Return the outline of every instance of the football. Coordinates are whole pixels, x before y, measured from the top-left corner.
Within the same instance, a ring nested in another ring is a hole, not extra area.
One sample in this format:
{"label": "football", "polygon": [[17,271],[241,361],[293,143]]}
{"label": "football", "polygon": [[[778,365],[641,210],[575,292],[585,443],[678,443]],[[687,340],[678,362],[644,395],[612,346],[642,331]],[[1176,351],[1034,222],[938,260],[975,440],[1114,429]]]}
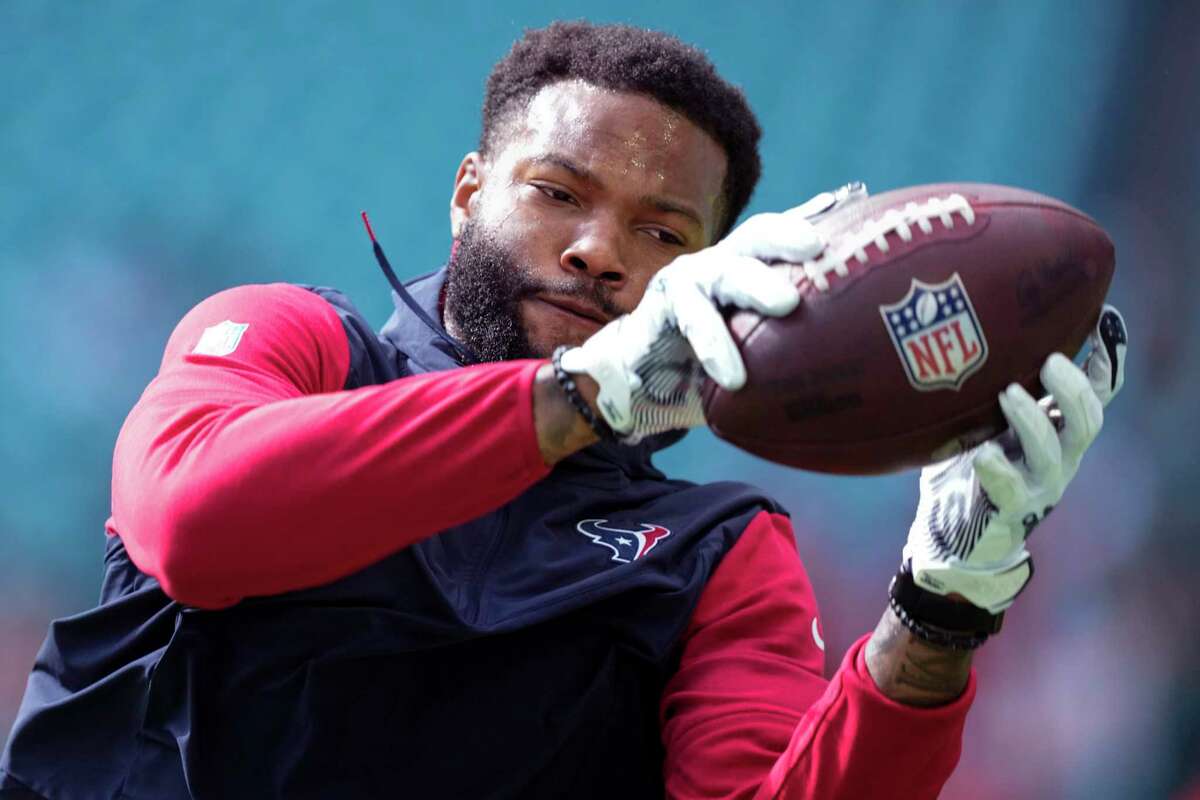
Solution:
{"label": "football", "polygon": [[702,392],[706,419],[716,435],[745,450],[775,462],[809,470],[843,474],[875,474],[921,466],[953,455],[1000,433],[1006,427],[996,396],[1010,382],[1020,382],[1037,397],[1044,394],[1037,376],[1046,357],[1056,351],[1074,357],[1095,324],[1114,271],[1114,244],[1094,220],[1063,202],[1030,191],[997,185],[949,183],[905,188],[870,197],[860,193],[812,219],[829,243],[820,256],[803,264],[783,264],[802,293],[801,305],[785,318],[767,318],[739,309],[729,314],[727,321],[746,363],[747,385],[729,393],[709,381]]}

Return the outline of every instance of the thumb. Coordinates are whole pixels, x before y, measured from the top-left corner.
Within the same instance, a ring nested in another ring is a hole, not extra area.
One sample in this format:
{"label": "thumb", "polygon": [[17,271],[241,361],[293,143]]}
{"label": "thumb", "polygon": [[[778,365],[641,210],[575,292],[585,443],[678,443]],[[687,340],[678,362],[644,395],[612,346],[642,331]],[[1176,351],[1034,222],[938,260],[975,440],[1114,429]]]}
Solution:
{"label": "thumb", "polygon": [[1097,325],[1089,337],[1091,351],[1084,365],[1084,370],[1093,389],[1104,405],[1108,404],[1122,388],[1124,381],[1128,339],[1127,330],[1123,317],[1115,307],[1104,304]]}

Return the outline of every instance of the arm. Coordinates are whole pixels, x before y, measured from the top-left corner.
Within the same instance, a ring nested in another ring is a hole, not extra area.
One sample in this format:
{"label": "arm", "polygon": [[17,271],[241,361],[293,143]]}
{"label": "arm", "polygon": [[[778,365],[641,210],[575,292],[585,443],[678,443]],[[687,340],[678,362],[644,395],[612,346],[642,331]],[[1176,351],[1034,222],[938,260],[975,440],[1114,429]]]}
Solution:
{"label": "arm", "polygon": [[[1052,394],[1039,404],[1016,383],[999,395],[999,405],[1012,430],[960,457],[926,467],[922,472],[920,502],[904,551],[902,569],[893,585],[895,606],[917,627],[912,632],[889,607],[867,649],[867,663],[876,682],[889,697],[915,705],[936,705],[955,697],[966,683],[971,661],[970,650],[999,629],[1000,614],[1011,605],[1032,577],[1032,560],[1024,544],[1031,531],[1053,509],[1078,470],[1081,459],[1102,426],[1104,407],[1123,385],[1127,335],[1123,319],[1115,308],[1105,305],[1090,338],[1092,349],[1082,370],[1060,354],[1052,354],[1043,365],[1039,379]],[[962,646],[958,651],[945,646],[948,634]]]}
{"label": "arm", "polygon": [[809,582],[797,555],[790,523],[785,517],[764,512],[755,518],[712,576],[686,633],[680,668],[666,688],[661,706],[667,791],[671,798],[754,796],[761,798],[935,798],[957,762],[966,713],[975,693],[970,675],[954,701],[928,710],[907,705],[882,693],[866,668],[866,636],[853,645],[830,682],[821,677],[824,657],[813,636],[817,610]]}
{"label": "arm", "polygon": [[[384,385],[342,390],[349,368],[348,339],[334,310],[319,296],[291,285],[243,286],[210,297],[186,315],[169,340],[159,372],[127,418],[115,447],[113,474],[113,514],[107,529],[120,534],[135,565],[157,578],[171,597],[197,606],[220,607],[250,595],[272,594],[322,584],[353,572],[446,527],[469,520],[507,502],[548,472],[548,464],[590,441],[590,432],[569,406],[544,362],[528,361],[486,365],[398,380]],[[204,330],[224,320],[250,323],[234,350],[224,357],[193,353]]]}
{"label": "arm", "polygon": [[[1105,306],[1092,338],[1093,348],[1082,371],[1062,355],[1051,355],[1039,376],[1061,411],[1060,427],[1020,386],[1010,387],[999,400],[1013,433],[922,471],[920,501],[889,606],[872,638],[857,641],[824,691],[817,696],[816,671],[804,661],[805,621],[816,616],[811,591],[793,550],[786,518],[758,516],[712,576],[688,631],[680,669],[664,695],[663,713],[668,793],[677,798],[755,795],[760,798],[935,798],[957,762],[965,716],[976,691],[968,652],[950,650],[945,644],[973,647],[1000,628],[995,616],[1010,606],[1033,574],[1025,538],[1058,502],[1102,424],[1103,408],[1122,387],[1127,335],[1120,313]],[[898,608],[910,619],[904,624],[892,609]]]}
{"label": "arm", "polygon": [[865,663],[872,678],[882,693],[893,700],[913,706],[930,707],[950,702],[962,694],[970,678],[972,657],[972,651],[960,650],[936,646],[920,639],[904,627],[894,612],[888,607],[865,648]]}
{"label": "arm", "polygon": [[[573,453],[598,441],[598,437],[580,414],[570,403],[558,382],[551,365],[543,364],[535,374],[532,401],[534,422],[539,450],[546,464],[552,466]],[[575,378],[576,387],[584,399],[594,409],[598,387],[594,380],[584,374]]]}

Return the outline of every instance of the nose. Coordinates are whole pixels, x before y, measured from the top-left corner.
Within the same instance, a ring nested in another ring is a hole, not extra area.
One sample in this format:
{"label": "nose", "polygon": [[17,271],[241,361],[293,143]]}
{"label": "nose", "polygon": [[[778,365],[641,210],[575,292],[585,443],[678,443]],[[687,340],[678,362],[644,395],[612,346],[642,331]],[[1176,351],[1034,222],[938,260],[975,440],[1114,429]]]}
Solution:
{"label": "nose", "polygon": [[620,256],[619,233],[606,226],[594,225],[580,231],[573,242],[560,255],[560,264],[564,270],[573,274],[585,273],[591,277],[606,284],[610,289],[618,290],[625,284],[628,274]]}

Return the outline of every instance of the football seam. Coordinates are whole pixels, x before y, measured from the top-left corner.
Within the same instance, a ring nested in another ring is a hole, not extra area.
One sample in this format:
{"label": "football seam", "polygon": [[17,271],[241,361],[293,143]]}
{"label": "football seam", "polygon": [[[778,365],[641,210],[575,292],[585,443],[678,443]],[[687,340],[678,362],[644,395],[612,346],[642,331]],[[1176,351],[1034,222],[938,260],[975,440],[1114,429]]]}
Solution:
{"label": "football seam", "polygon": [[[1009,208],[1040,209],[1064,213],[1086,222],[1102,231],[1099,225],[1095,220],[1083,213],[1071,207],[1064,205],[1056,205],[1034,204],[1022,202],[988,202],[971,206],[981,210]],[[768,321],[768,317],[759,314],[759,319],[737,342],[739,349],[752,343],[753,338],[764,322]],[[920,245],[921,247],[939,244],[952,244],[955,240],[945,240],[931,241],[927,240]],[[790,262],[776,262],[794,267],[801,265]],[[729,311],[734,312],[747,309],[741,309],[735,306],[731,306]],[[862,270],[856,272],[856,276],[860,277],[865,274]],[[794,313],[801,310],[804,305],[803,301]],[[904,258],[913,253],[906,253]],[[800,281],[796,281],[795,285],[799,285]],[[846,276],[847,279],[853,276]]]}

